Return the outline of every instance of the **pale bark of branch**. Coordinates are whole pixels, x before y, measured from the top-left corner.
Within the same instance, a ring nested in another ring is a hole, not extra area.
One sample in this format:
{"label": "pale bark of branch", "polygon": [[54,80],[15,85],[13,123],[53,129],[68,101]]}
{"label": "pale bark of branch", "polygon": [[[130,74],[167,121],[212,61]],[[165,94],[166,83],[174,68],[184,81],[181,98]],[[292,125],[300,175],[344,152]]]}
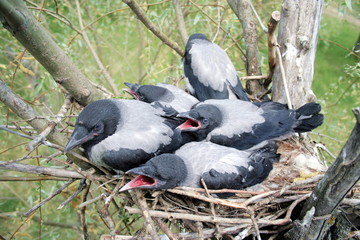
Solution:
{"label": "pale bark of branch", "polygon": [[[0,78],[0,101],[2,102],[17,115],[24,120],[31,126],[39,133],[41,133],[51,125],[51,122],[43,118],[39,118],[39,114],[31,107],[19,97],[9,88],[8,88],[4,82]],[[64,135],[55,129],[47,135],[47,139],[52,142],[62,146],[64,146],[68,140],[65,135]],[[89,168],[89,164],[76,157],[70,152],[68,155],[76,164],[82,168]],[[76,153],[81,154],[80,150],[75,150]]]}
{"label": "pale bark of branch", "polygon": [[[256,24],[253,18],[250,4],[248,0],[227,0],[228,3],[241,22],[244,37],[246,52],[246,70],[248,76],[258,75],[262,75],[260,63],[259,59],[258,40],[258,35],[256,29]],[[255,96],[263,94],[265,91],[265,89],[259,80],[249,80],[246,84],[246,89],[248,93]]]}
{"label": "pale bark of branch", "polygon": [[264,84],[266,88],[270,83],[273,76],[274,71],[276,63],[276,49],[277,41],[275,32],[277,25],[280,20],[281,15],[279,11],[274,11],[271,15],[271,17],[268,23],[268,56],[269,74],[267,80]]}
{"label": "pale bark of branch", "polygon": [[337,207],[353,187],[360,179],[360,108],[353,109],[356,119],[356,124],[348,140],[335,161],[325,174],[314,190],[312,194],[302,210],[301,217],[305,219],[304,215],[309,215],[310,209],[315,209],[312,219],[309,221],[308,228],[304,233],[300,233],[298,228],[293,229],[289,234],[289,238],[294,239],[322,239],[328,230],[327,223]]}
{"label": "pale bark of branch", "polygon": [[141,22],[156,36],[165,44],[177,52],[180,56],[184,56],[184,50],[179,47],[177,43],[172,40],[167,36],[154,24],[151,21],[146,15],[146,14],[141,8],[137,2],[133,0],[123,0],[123,2],[127,4],[136,15]]}
{"label": "pale bark of branch", "polygon": [[77,101],[83,105],[86,105],[93,101],[108,97],[102,92],[93,86],[87,79],[65,54],[63,50],[57,45],[48,32],[34,17],[27,9],[22,0],[4,0],[0,2],[0,20],[5,28],[38,60],[53,77],[55,81],[64,87]]}
{"label": "pale bark of branch", "polygon": [[[99,57],[97,53],[93,47],[88,36],[85,29],[81,32],[81,34],[92,55],[106,80],[109,84],[116,95],[119,95],[119,92],[116,85],[115,85],[114,81],[105,67]],[[79,22],[80,28],[83,29],[84,29],[84,26],[81,14],[80,5],[78,0],[76,0],[76,5]]]}
{"label": "pale bark of branch", "polygon": [[70,171],[68,170],[49,167],[44,167],[25,164],[15,163],[8,163],[4,161],[0,161],[0,169],[12,170],[14,171],[30,173],[39,174],[44,174],[57,177],[61,177],[79,179],[85,178],[84,176],[74,171]]}
{"label": "pale bark of branch", "polygon": [[184,44],[185,45],[186,45],[188,38],[188,33],[187,33],[185,24],[184,17],[181,7],[181,3],[180,0],[173,0],[174,10],[175,8],[175,13],[177,20],[178,29],[181,36],[182,40]]}
{"label": "pale bark of branch", "polygon": [[[312,81],[314,70],[314,65],[319,26],[323,5],[323,0],[316,1],[310,0],[298,1],[288,0],[284,0],[282,6],[281,19],[279,28],[278,43],[282,52],[284,67],[288,85],[294,108],[298,108],[306,102],[312,102],[316,100],[315,96],[311,89]],[[286,98],[280,70],[278,64],[274,70],[273,83],[273,100],[279,102],[284,103],[288,102]]]}

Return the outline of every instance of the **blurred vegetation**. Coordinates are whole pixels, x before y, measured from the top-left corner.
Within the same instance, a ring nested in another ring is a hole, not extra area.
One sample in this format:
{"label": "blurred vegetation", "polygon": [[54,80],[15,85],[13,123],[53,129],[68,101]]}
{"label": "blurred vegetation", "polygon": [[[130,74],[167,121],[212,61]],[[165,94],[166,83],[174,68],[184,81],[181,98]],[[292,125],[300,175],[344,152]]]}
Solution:
{"label": "blurred vegetation", "polygon": [[[87,33],[101,60],[107,68],[119,89],[124,88],[123,81],[152,84],[160,82],[185,84],[181,80],[183,75],[180,56],[166,46],[142,25],[127,6],[120,1],[100,1],[90,0],[81,2],[81,13]],[[359,26],[341,18],[324,14],[322,19],[315,68],[313,89],[323,107],[326,119],[324,125],[311,136],[325,144],[335,156],[344,144],[354,124],[351,109],[360,104],[359,60],[350,55],[344,48],[352,49],[358,37]],[[80,210],[75,207],[81,202],[74,201],[69,205],[60,210],[55,209],[77,188],[77,183],[41,208],[31,220],[19,215],[46,197],[65,182],[52,181],[22,182],[0,181],[0,214],[0,235],[9,238],[18,229],[15,239],[77,239],[81,237],[79,214]],[[25,51],[24,57],[20,60],[25,49],[3,28],[0,32],[0,77],[19,95],[36,109],[41,110],[44,118],[56,114],[62,104],[64,97],[57,85],[49,74]],[[70,27],[59,20],[60,18],[80,30],[75,2],[67,0],[57,1],[39,1],[26,3],[49,31],[58,44],[89,79],[110,89],[83,39]],[[183,8],[188,34],[203,32],[226,50],[233,61],[241,77],[245,74],[244,63],[241,53],[229,36],[230,35],[243,46],[241,25],[224,0],[218,1],[187,1]],[[146,10],[148,17],[181,46],[184,47],[178,32],[172,1],[167,0],[163,1],[148,0],[141,3]],[[4,161],[18,159],[28,154],[24,147],[28,140],[0,131],[0,159]],[[95,239],[108,231],[98,214],[96,204],[88,205],[86,219],[91,237]],[[118,230],[124,234],[130,234],[137,230],[126,226],[128,222],[136,221],[136,217],[127,215],[126,211],[111,209]],[[46,166],[62,165],[55,161],[45,162],[40,156],[53,154],[54,150],[42,146],[35,151],[29,154],[30,158],[21,162],[25,163]],[[281,8],[281,1],[254,1],[255,7],[264,23],[268,21],[270,13]],[[2,104],[0,104],[0,124],[26,126],[25,122],[18,118]],[[358,6],[345,1],[328,2],[342,14],[358,17]],[[263,74],[267,73],[267,51],[266,35],[259,30],[262,68]],[[98,196],[101,192],[97,185],[92,187],[88,198]],[[23,176],[27,174],[1,171],[0,177],[15,176]],[[75,118],[71,117],[65,121],[73,122]],[[126,203],[118,203],[121,210]],[[54,17],[47,13],[60,13]],[[219,21],[222,29],[218,28]]]}

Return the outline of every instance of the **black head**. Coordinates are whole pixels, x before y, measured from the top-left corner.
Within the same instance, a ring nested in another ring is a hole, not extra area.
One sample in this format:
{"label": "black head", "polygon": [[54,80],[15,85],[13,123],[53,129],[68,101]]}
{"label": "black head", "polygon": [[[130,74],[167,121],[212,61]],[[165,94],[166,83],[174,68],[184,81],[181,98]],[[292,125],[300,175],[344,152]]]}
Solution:
{"label": "black head", "polygon": [[156,101],[163,101],[168,102],[173,100],[174,98],[173,94],[167,89],[163,87],[159,86],[151,85],[141,85],[137,84],[123,83],[126,85],[131,89],[129,90],[124,89],[138,100],[143,101],[148,103],[152,103]]}
{"label": "black head", "polygon": [[107,100],[99,100],[87,105],[79,115],[76,121],[75,128],[66,147],[64,151],[67,152],[76,147],[80,145],[86,150],[90,148],[101,141],[114,133],[120,120],[120,111],[114,100]]}
{"label": "black head", "polygon": [[192,34],[189,38],[186,45],[186,50],[185,48],[186,53],[191,50],[192,44],[195,42],[193,41],[199,39],[209,41],[207,37],[204,34],[200,33],[194,33],[196,34]]}
{"label": "black head", "polygon": [[120,191],[124,191],[137,188],[146,189],[171,189],[181,185],[181,182],[183,182],[187,176],[187,170],[183,160],[176,155],[172,154],[163,154],[150,159],[148,162],[141,166],[130,170],[126,173],[136,174],[137,176],[131,181],[121,188]]}
{"label": "black head", "polygon": [[220,110],[215,106],[208,104],[202,104],[196,106],[188,112],[178,114],[178,118],[179,117],[186,119],[184,123],[176,128],[184,132],[194,132],[199,140],[202,140],[206,138],[207,134],[220,125],[222,121],[222,115]]}

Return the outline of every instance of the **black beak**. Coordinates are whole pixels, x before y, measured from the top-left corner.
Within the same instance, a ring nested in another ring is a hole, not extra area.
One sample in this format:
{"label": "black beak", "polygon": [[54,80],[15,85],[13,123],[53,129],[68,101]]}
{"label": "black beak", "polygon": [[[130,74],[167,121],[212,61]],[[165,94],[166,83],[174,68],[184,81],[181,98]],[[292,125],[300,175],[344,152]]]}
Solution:
{"label": "black beak", "polygon": [[72,135],[71,136],[69,141],[66,146],[64,150],[65,153],[69,152],[69,151],[78,146],[94,138],[94,134],[90,132],[89,134],[88,130],[85,127],[81,126],[80,127],[76,127]]}

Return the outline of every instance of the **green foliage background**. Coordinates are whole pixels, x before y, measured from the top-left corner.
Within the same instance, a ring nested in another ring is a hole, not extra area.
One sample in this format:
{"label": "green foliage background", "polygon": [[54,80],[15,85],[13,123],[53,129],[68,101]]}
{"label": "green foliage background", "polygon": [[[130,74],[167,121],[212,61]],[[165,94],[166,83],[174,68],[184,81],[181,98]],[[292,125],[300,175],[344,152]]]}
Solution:
{"label": "green foliage background", "polygon": [[[181,59],[173,50],[166,46],[142,25],[127,6],[120,1],[102,1],[91,0],[80,2],[82,15],[85,25],[89,24],[86,31],[102,62],[106,65],[118,88],[124,88],[123,82],[136,82],[151,84],[159,82],[176,83],[183,85]],[[345,142],[354,124],[351,109],[360,104],[359,60],[349,54],[345,48],[352,49],[359,35],[359,25],[352,23],[337,15],[328,15],[326,6],[322,19],[315,68],[313,89],[323,107],[326,122],[310,136],[324,144],[336,156]],[[77,188],[76,184],[41,208],[31,220],[21,217],[20,213],[24,212],[49,195],[63,182],[50,181],[32,182],[18,182],[0,181],[0,235],[8,238],[19,228],[16,239],[77,239],[81,236],[78,204],[80,199],[60,210],[55,209]],[[47,110],[42,112],[45,118],[57,113],[64,99],[61,91],[48,73],[26,53],[23,61],[13,60],[25,50],[7,31],[1,29],[0,77],[19,95],[36,109],[46,106]],[[111,89],[99,70],[96,63],[84,41],[68,24],[80,30],[75,1],[61,0],[63,1],[44,1],[43,11],[39,11],[42,1],[27,2],[35,16],[39,16],[41,22],[49,31],[58,44],[89,79],[95,83]],[[215,42],[227,50],[228,54],[233,61],[240,76],[245,76],[243,56],[229,36],[237,39],[243,48],[242,30],[238,20],[224,0],[218,1],[186,1],[184,8],[187,29],[188,33],[203,32],[212,40],[216,35]],[[149,18],[160,27],[162,31],[184,47],[178,32],[172,1],[139,1],[146,11]],[[0,160],[5,161],[17,159],[28,154],[24,147],[28,140],[0,131]],[[97,203],[88,206],[86,218],[92,240],[109,231],[99,217],[96,208]],[[136,221],[136,217],[131,217],[124,211],[112,209],[118,230],[124,234],[130,234],[141,227],[140,223],[129,228],[128,223]],[[281,1],[254,1],[255,6],[264,24],[268,20],[271,12],[281,8]],[[331,8],[340,9],[339,13],[359,18],[359,8],[356,4],[349,9],[351,1],[339,1],[326,2]],[[20,120],[2,104],[0,104],[0,125],[25,125],[24,121]],[[263,73],[267,74],[267,50],[266,35],[259,30],[262,68]],[[21,162],[30,164],[62,167],[56,162],[46,163],[41,157],[35,157]],[[29,156],[50,155],[55,151],[42,146]],[[16,172],[0,171],[0,177],[15,176],[27,176]],[[98,196],[101,190],[93,186],[89,198]],[[29,68],[37,77],[32,77],[25,73]],[[49,11],[58,12],[57,18],[49,15]],[[224,31],[218,28],[219,18]],[[52,226],[50,222],[65,224]],[[70,117],[67,121],[73,122],[74,118]],[[127,202],[119,202],[120,207]],[[39,217],[44,222],[40,226]],[[63,20],[69,24],[62,23],[58,18]],[[62,155],[59,160],[66,160]]]}

